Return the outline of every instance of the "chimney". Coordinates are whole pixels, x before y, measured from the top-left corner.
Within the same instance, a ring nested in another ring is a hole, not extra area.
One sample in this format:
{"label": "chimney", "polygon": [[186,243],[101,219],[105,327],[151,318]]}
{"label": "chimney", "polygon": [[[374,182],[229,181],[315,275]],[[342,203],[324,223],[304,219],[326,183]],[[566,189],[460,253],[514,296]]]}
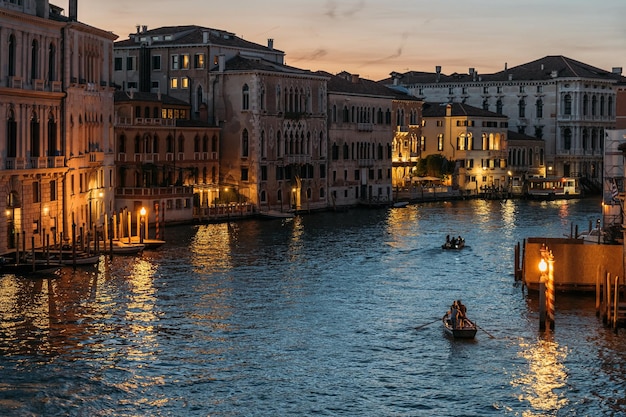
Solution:
{"label": "chimney", "polygon": [[613,67],[612,69],[612,73],[618,75],[622,75],[622,72],[623,68],[621,67]]}
{"label": "chimney", "polygon": [[439,82],[440,78],[441,70],[441,66],[436,66],[436,82]]}
{"label": "chimney", "polygon": [[142,28],[142,33],[145,33],[147,31],[148,27],[147,25],[143,25]]}
{"label": "chimney", "polygon": [[37,16],[42,18],[47,19],[49,18],[49,8],[50,10],[49,4],[47,0],[36,0],[36,14]]}
{"label": "chimney", "polygon": [[506,71],[508,68],[508,64],[506,61],[504,65],[504,70]]}
{"label": "chimney", "polygon": [[354,85],[355,84],[359,83],[359,74],[352,74],[351,77],[351,81]]}
{"label": "chimney", "polygon": [[137,25],[136,28],[136,34],[140,34],[140,25]]}
{"label": "chimney", "polygon": [[77,0],[69,0],[69,20],[72,21],[77,21]]}
{"label": "chimney", "polygon": [[274,39],[269,38],[267,41],[268,49],[273,50],[273,47]]}
{"label": "chimney", "polygon": [[208,44],[209,42],[210,32],[208,31],[203,31],[203,42],[204,44]]}
{"label": "chimney", "polygon": [[451,117],[452,115],[452,104],[447,104],[446,107],[446,117]]}
{"label": "chimney", "polygon": [[469,70],[469,75],[474,75],[475,69],[475,68],[470,67]]}

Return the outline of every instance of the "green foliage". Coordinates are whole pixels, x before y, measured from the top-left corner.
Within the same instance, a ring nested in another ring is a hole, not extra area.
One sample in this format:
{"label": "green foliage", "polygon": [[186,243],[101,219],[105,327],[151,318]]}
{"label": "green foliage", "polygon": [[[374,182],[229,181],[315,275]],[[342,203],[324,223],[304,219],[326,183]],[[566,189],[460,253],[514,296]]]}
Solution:
{"label": "green foliage", "polygon": [[440,154],[432,154],[418,160],[416,174],[421,177],[430,176],[441,178],[446,175],[452,174],[454,170],[454,163],[450,162],[446,157]]}

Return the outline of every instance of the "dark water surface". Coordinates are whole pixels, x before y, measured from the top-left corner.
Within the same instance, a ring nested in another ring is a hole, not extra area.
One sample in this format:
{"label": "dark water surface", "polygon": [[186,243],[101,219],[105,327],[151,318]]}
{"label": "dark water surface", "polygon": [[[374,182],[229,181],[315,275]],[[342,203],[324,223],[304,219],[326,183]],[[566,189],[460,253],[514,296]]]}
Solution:
{"label": "dark water surface", "polygon": [[[593,297],[556,296],[556,332],[539,333],[537,299],[513,285],[514,244],[529,236],[559,237],[569,233],[572,222],[584,228],[601,213],[598,200],[541,203],[521,201],[473,201],[414,205],[399,209],[314,214],[287,221],[244,221],[236,223],[167,228],[167,246],[139,257],[116,257],[112,262],[103,259],[99,270],[67,270],[56,280],[37,280],[0,276],[0,416],[489,416],[617,416],[626,414],[626,333],[606,330],[595,315]],[[458,342],[444,336],[439,319],[454,298],[461,298],[481,328],[474,342]],[[465,236],[468,247],[458,252],[439,249],[448,233]]]}

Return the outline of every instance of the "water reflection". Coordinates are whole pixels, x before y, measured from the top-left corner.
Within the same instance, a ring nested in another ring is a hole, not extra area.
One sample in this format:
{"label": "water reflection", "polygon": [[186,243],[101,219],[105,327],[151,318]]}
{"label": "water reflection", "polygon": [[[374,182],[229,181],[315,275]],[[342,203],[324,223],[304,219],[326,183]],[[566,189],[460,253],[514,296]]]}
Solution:
{"label": "water reflection", "polygon": [[531,343],[523,341],[520,345],[519,356],[526,360],[526,372],[513,378],[511,384],[515,387],[519,387],[521,392],[519,399],[528,403],[532,407],[523,413],[523,417],[536,417],[552,415],[556,415],[559,410],[567,406],[568,401],[563,390],[567,383],[568,371],[563,363],[567,360],[568,349],[559,346],[549,332],[545,337]]}

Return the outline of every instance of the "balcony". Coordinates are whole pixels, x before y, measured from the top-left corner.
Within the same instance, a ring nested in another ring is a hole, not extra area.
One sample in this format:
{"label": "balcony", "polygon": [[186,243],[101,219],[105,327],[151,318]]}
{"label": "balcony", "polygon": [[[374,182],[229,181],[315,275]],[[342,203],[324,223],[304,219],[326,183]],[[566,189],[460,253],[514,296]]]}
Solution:
{"label": "balcony", "polygon": [[371,123],[358,123],[357,126],[357,130],[360,131],[364,131],[369,132],[373,131],[373,124]]}
{"label": "balcony", "polygon": [[167,196],[186,196],[188,197],[193,196],[193,187],[181,186],[167,186],[163,187],[121,187],[116,189],[116,196],[123,197],[144,197]]}

